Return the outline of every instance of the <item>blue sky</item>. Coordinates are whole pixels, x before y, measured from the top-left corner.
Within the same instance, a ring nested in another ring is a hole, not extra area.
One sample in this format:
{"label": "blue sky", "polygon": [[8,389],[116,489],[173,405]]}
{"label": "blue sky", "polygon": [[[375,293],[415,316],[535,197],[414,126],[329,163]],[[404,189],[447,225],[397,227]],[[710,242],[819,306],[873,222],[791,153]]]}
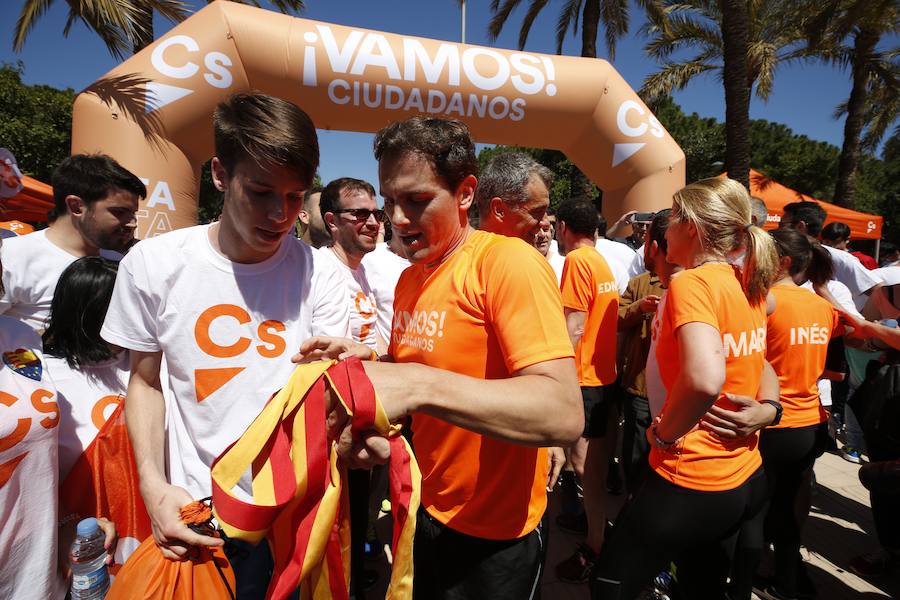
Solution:
{"label": "blue sky", "polygon": [[[22,61],[25,66],[25,83],[82,89],[114,67],[116,63],[96,36],[80,23],[74,26],[67,39],[62,36],[67,13],[67,4],[60,0],[51,7],[32,31],[21,54],[12,52],[13,23],[22,2],[10,2],[5,11],[6,41],[0,45],[0,62]],[[833,108],[850,94],[849,72],[815,63],[782,66],[776,76],[773,93],[767,104],[753,98],[750,118],[761,118],[784,123],[797,133],[841,146],[843,122],[832,119]],[[307,1],[307,7],[299,16],[338,24],[451,41],[460,40],[460,11],[456,0],[388,0],[381,2],[353,0]],[[371,149],[372,135],[344,132],[320,131],[321,159],[320,173],[325,183],[341,175],[366,179],[377,185],[377,172]],[[638,9],[633,7],[631,33],[618,44],[614,66],[636,90],[657,65],[645,56],[643,49],[646,40],[637,33],[644,20]],[[488,40],[489,0],[470,0],[467,4],[467,26],[466,39],[468,43],[513,49],[517,47],[518,31],[527,1],[514,13],[500,38],[493,43]],[[685,90],[674,95],[685,111],[724,120],[724,96],[720,81],[714,75],[698,79]],[[554,53],[556,20],[562,0],[550,2],[533,26],[525,49],[535,52]],[[564,54],[580,54],[580,31],[578,39],[569,35],[563,49]],[[171,28],[171,23],[157,18],[155,30],[157,38]],[[605,53],[600,35],[598,52]],[[188,3],[199,8],[204,3],[195,1]]]}

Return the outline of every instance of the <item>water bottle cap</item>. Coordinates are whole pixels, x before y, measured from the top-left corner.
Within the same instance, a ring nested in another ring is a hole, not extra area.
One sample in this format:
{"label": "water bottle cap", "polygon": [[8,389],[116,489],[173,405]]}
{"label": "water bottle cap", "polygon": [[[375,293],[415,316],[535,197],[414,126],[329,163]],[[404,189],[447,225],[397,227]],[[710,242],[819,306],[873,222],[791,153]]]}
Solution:
{"label": "water bottle cap", "polygon": [[81,520],[77,525],[76,530],[77,536],[88,536],[94,534],[100,529],[96,518],[91,517]]}

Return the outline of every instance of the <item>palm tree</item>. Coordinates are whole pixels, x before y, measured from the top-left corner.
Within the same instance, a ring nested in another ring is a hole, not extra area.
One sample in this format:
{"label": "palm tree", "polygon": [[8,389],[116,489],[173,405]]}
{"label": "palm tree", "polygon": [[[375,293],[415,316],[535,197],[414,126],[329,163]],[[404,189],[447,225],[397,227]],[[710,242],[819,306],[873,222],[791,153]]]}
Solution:
{"label": "palm tree", "polygon": [[[121,60],[132,52],[136,53],[154,41],[153,19],[154,11],[173,22],[180,22],[190,14],[189,5],[182,0],[65,0],[69,8],[69,15],[62,35],[67,36],[73,24],[79,20],[100,36],[111,55]],[[52,4],[54,0],[25,0],[15,28],[13,47],[16,52],[21,51],[28,35],[40,18]],[[270,3],[282,13],[298,12],[304,8],[303,0],[274,0]],[[243,3],[261,7],[259,0],[234,0]]]}
{"label": "palm tree", "polygon": [[[760,99],[767,100],[772,90],[776,70],[781,64],[806,57],[810,52],[804,45],[802,19],[791,0],[654,0],[654,11],[648,11],[648,22],[643,32],[651,37],[645,48],[646,53],[660,63],[662,68],[645,79],[639,94],[649,103],[654,103],[678,89],[684,89],[696,76],[715,73],[723,82],[726,104],[726,170],[730,176],[748,186],[750,164],[749,111],[750,93],[755,92]],[[684,50],[693,50],[692,56],[686,59],[673,60],[671,56]]]}
{"label": "palm tree", "polygon": [[[562,54],[562,46],[566,35],[571,28],[573,35],[577,35],[580,18],[582,29],[582,39],[581,56],[597,58],[596,43],[601,19],[605,30],[605,39],[608,55],[611,62],[615,57],[616,43],[629,30],[628,0],[566,0],[560,11],[556,29],[557,53]],[[490,8],[493,14],[488,26],[489,37],[493,42],[497,39],[514,9],[521,5],[523,0],[491,0]],[[518,40],[519,49],[523,50],[534,21],[549,0],[531,0],[521,25]],[[648,0],[638,0],[641,5]]]}
{"label": "palm tree", "polygon": [[[628,0],[566,0],[559,13],[556,29],[557,54],[561,54],[563,43],[570,28],[574,37],[578,32],[580,18],[581,22],[581,57],[597,58],[597,38],[601,20],[604,26],[606,47],[610,62],[615,59],[616,42],[629,30]],[[496,41],[514,9],[521,5],[523,0],[491,0],[490,8],[493,14],[488,26],[489,39]],[[518,45],[520,50],[524,49],[529,33],[536,18],[547,4],[549,0],[531,0],[519,30]],[[591,183],[581,171],[577,169],[573,176],[573,195],[592,199],[593,191]],[[649,6],[651,0],[637,0],[640,5]]]}
{"label": "palm tree", "polygon": [[[879,50],[879,44],[887,37],[900,31],[900,6],[896,0],[818,0],[808,6],[812,16],[806,28],[811,48],[836,65],[850,67],[852,82],[849,98],[838,110],[838,114],[846,114],[843,143],[833,201],[841,206],[852,206],[855,188],[855,176],[864,142],[868,141],[870,147],[877,144],[886,129],[897,116],[897,97],[900,92],[900,80],[897,63],[898,49]],[[861,138],[868,122],[867,141]]]}

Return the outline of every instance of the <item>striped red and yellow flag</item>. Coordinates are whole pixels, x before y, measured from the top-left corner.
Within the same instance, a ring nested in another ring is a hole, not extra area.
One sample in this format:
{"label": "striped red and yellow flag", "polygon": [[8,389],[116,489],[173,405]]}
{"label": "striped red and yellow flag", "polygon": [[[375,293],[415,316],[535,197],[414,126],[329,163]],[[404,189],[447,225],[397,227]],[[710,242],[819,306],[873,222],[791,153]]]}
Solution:
{"label": "striped red and yellow flag", "polygon": [[[350,534],[346,471],[338,462],[335,447],[327,436],[325,406],[326,385],[336,394],[352,418],[352,431],[376,430],[390,439],[390,493],[394,516],[392,576],[386,599],[411,599],[413,571],[412,549],[416,514],[420,499],[420,472],[406,440],[390,424],[360,361],[354,358],[339,362],[320,362],[298,366],[285,386],[273,397],[241,437],[218,457],[211,467],[213,508],[216,518],[227,536],[258,544],[264,537],[270,545],[275,565],[273,578],[266,599],[285,599],[302,583],[301,597],[319,600],[348,598]],[[252,501],[245,501],[236,496],[233,490],[248,469],[252,475]]]}

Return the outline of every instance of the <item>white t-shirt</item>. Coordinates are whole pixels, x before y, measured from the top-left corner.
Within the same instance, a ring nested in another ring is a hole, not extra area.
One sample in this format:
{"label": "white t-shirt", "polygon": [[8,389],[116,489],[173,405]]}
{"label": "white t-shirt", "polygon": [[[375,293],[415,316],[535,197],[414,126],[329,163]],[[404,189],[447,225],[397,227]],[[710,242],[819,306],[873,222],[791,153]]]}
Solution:
{"label": "white t-shirt", "polygon": [[[50,307],[57,282],[63,272],[71,263],[80,258],[62,249],[48,239],[46,229],[21,236],[4,240],[0,248],[0,260],[3,268],[2,279],[5,293],[0,299],[0,313],[23,321],[34,330],[40,332],[45,328],[45,322],[50,312]],[[100,256],[117,261],[123,257],[117,252],[102,250]]]}
{"label": "white t-shirt", "polygon": [[102,426],[126,395],[129,376],[129,357],[127,352],[122,352],[119,356],[106,362],[74,369],[62,358],[46,355],[45,362],[56,386],[61,416],[61,425],[59,429],[59,481],[64,482],[71,469],[87,447],[93,442]]}
{"label": "white t-shirt", "polygon": [[332,262],[344,279],[346,290],[345,297],[349,307],[349,330],[351,338],[355,341],[369,346],[372,350],[376,350],[377,332],[376,324],[377,318],[377,305],[376,298],[367,278],[367,267],[362,264],[354,270],[340,260],[331,247],[324,247],[318,250],[328,261]]}
{"label": "white t-shirt", "polygon": [[547,257],[546,257],[557,278],[557,286],[561,285],[562,272],[565,264],[565,256],[562,256],[551,247],[548,252]]}
{"label": "white t-shirt", "polygon": [[877,274],[863,266],[859,259],[848,252],[830,247],[823,244],[824,248],[830,252],[834,269],[834,278],[846,286],[850,291],[857,310],[862,310],[869,297],[864,293],[882,281]]}
{"label": "white t-shirt", "polygon": [[642,245],[636,252],[629,269],[629,273],[632,278],[637,276],[647,271],[644,263],[645,245]]}
{"label": "white t-shirt", "polygon": [[622,295],[626,291],[628,283],[631,277],[629,273],[635,256],[635,251],[625,244],[604,238],[598,238],[595,245],[596,249],[606,260],[615,278],[619,294]]}
{"label": "white t-shirt", "polygon": [[[286,237],[274,256],[257,264],[236,264],[218,253],[209,242],[209,225],[182,229],[142,241],[123,259],[101,335],[108,342],[131,350],[163,353],[169,372],[161,384],[168,388],[167,433],[169,481],[200,499],[211,495],[210,466],[223,450],[241,436],[274,392],[281,388],[295,368],[290,359],[303,341],[314,335],[347,337],[349,317],[343,278],[332,263],[298,239]],[[248,476],[239,487],[248,493],[250,489]]]}
{"label": "white t-shirt", "polygon": [[663,314],[667,297],[667,291],[663,291],[655,313],[651,322],[651,344],[649,349],[645,371],[645,378],[651,419],[659,415],[665,403],[667,395],[667,390],[662,380],[656,355],[657,344],[661,326],[660,319]]}
{"label": "white t-shirt", "polygon": [[57,570],[58,516],[57,438],[60,415],[54,388],[40,350],[40,339],[28,326],[13,318],[0,316],[0,352],[4,361],[0,366],[0,438],[3,448],[0,452],[0,531],[0,598],[38,600],[64,597],[64,584]]}
{"label": "white t-shirt", "polygon": [[393,316],[394,295],[397,282],[401,273],[411,264],[408,260],[392,252],[386,243],[378,243],[374,251],[365,255],[362,260],[362,265],[366,270],[367,279],[375,296],[375,302],[377,310],[377,328],[379,336],[387,343],[390,339]]}

